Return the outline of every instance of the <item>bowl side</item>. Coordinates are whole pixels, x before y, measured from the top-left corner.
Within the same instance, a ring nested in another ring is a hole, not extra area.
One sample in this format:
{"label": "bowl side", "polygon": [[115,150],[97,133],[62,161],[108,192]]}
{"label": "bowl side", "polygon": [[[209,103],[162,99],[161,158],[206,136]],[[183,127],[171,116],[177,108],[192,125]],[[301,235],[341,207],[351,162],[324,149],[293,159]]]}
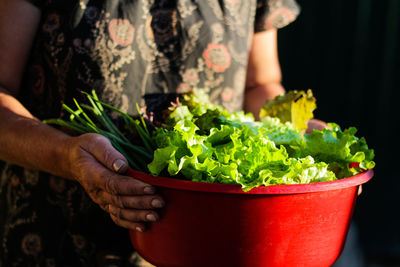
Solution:
{"label": "bowl side", "polygon": [[307,193],[285,194],[234,194],[183,190],[158,186],[158,192],[166,199],[167,204],[161,215],[161,221],[151,224],[146,232],[140,233],[134,231],[130,232],[132,242],[136,250],[148,261],[159,267],[214,266],[228,266],[237,267],[252,266],[256,267],[271,266],[316,266],[320,267],[332,265],[341,253],[353,211],[357,195],[357,186],[353,186],[334,190]]}

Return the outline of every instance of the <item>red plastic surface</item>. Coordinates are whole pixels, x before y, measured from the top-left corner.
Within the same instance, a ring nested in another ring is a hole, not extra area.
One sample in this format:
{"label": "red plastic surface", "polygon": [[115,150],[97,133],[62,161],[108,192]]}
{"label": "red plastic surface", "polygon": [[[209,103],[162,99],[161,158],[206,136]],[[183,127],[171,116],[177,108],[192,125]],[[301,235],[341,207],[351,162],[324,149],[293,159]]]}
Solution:
{"label": "red plastic surface", "polygon": [[179,266],[186,267],[208,266],[251,267],[297,266],[318,267],[331,266],[341,253],[355,204],[358,186],[372,178],[373,174],[372,169],[353,177],[336,181],[302,185],[291,185],[260,187],[245,193],[241,191],[240,186],[200,183],[153,176],[130,170],[127,174],[145,182],[157,186],[159,194],[163,196],[168,205],[160,212],[161,218],[160,222],[150,224],[148,230],[143,233],[130,232],[132,242],[135,248],[146,260],[159,267]]}

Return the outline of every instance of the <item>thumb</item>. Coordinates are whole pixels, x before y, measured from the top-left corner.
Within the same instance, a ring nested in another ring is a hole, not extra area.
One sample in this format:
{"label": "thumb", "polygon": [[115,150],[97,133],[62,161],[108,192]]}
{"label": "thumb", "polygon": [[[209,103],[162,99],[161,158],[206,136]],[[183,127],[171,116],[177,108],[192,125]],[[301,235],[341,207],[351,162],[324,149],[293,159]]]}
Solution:
{"label": "thumb", "polygon": [[125,157],[118,151],[113,147],[109,139],[101,135],[97,134],[86,134],[90,140],[87,144],[85,149],[91,154],[103,165],[109,169],[121,174],[127,172],[129,165]]}

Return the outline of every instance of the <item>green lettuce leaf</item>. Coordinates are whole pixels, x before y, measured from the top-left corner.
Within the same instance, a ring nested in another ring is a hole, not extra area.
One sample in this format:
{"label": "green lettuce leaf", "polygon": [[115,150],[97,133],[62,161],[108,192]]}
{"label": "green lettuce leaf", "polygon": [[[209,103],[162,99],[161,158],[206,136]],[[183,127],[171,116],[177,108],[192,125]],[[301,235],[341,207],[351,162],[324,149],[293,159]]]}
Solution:
{"label": "green lettuce leaf", "polygon": [[267,117],[261,118],[261,129],[266,136],[271,140],[275,142],[276,145],[299,145],[302,140],[302,136],[300,130],[296,129],[290,122],[282,123],[280,122],[279,118]]}
{"label": "green lettuce leaf", "polygon": [[[332,129],[316,130],[310,134],[303,134],[301,130],[289,120],[285,121],[277,117],[264,116],[260,121],[255,121],[253,116],[239,112],[229,113],[221,107],[213,105],[205,101],[205,105],[199,102],[202,98],[190,93],[183,97],[182,105],[177,105],[168,118],[169,127],[153,131],[153,138],[158,148],[155,152],[153,161],[148,165],[149,171],[154,175],[164,174],[194,181],[228,184],[239,184],[245,192],[255,187],[282,184],[298,184],[328,181],[350,176],[373,167],[373,150],[369,149],[364,138],[356,138],[356,128],[350,128],[343,131],[335,124],[330,124]],[[310,116],[310,111],[314,108],[310,93],[291,94],[291,101],[286,103],[290,108],[291,112],[302,108],[309,110],[297,118],[305,123]],[[360,163],[350,167],[350,163]]]}
{"label": "green lettuce leaf", "polygon": [[[373,168],[375,164],[372,160],[374,156],[374,151],[368,148],[364,138],[359,138],[355,136],[357,131],[355,127],[351,127],[343,131],[341,129],[337,124],[331,123],[329,125],[332,129],[315,130],[309,134],[305,134],[301,145],[294,148],[295,153],[297,157],[302,157],[308,155],[312,156],[319,162],[325,162],[329,164],[331,170],[335,172],[338,178],[348,177],[358,173],[364,170]],[[360,163],[360,167],[354,168],[350,168],[350,163],[354,162]]]}
{"label": "green lettuce leaf", "polygon": [[165,168],[170,176],[180,174],[187,180],[228,184],[240,184],[243,190],[247,191],[257,186],[277,184],[290,184],[331,180],[335,178],[334,174],[327,170],[327,164],[319,162],[315,163],[311,156],[304,159],[290,158],[284,145],[278,146],[267,135],[284,128],[292,130],[288,143],[298,143],[299,133],[292,126],[281,124],[277,121],[272,122],[269,130],[260,123],[248,121],[242,124],[223,117],[223,113],[214,111],[204,113],[205,118],[209,123],[205,124],[202,130],[197,125],[204,125],[198,121],[201,117],[194,117],[194,121],[181,120],[170,130],[158,131],[155,137],[160,151],[154,154],[154,161],[147,166],[153,175],[159,175]]}
{"label": "green lettuce leaf", "polygon": [[302,91],[290,91],[286,94],[278,96],[274,99],[266,102],[262,108],[260,112],[260,119],[267,116],[279,118],[282,122],[291,122],[296,129],[303,130],[307,129],[307,124],[310,119],[313,118],[313,112],[316,107],[316,101],[313,95],[311,89],[306,92]]}

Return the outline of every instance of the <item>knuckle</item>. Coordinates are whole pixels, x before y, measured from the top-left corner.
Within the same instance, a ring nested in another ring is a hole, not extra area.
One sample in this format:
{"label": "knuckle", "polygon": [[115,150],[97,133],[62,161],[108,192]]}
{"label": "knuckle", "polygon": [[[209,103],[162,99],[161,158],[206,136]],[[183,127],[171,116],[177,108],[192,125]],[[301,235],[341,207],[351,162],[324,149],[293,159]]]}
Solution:
{"label": "knuckle", "polygon": [[140,222],[151,221],[155,221],[157,217],[157,215],[154,215],[154,213],[152,216],[148,217],[149,214],[153,214],[146,211],[142,210],[123,210],[119,215],[121,219],[131,222]]}
{"label": "knuckle", "polygon": [[121,190],[122,194],[127,195],[141,195],[144,194],[140,192],[143,192],[142,186],[133,179],[128,177],[123,176],[119,176],[118,178],[119,184],[120,182]]}
{"label": "knuckle", "polygon": [[91,196],[92,201],[98,205],[101,206],[107,205],[102,200],[94,196]]}
{"label": "knuckle", "polygon": [[130,197],[129,200],[126,201],[130,203],[129,204],[130,208],[137,209],[141,209],[146,208],[146,204],[145,206],[146,201],[142,198],[144,197]]}
{"label": "knuckle", "polygon": [[115,210],[115,216],[118,218],[123,219],[122,212],[121,208],[118,208],[118,206]]}
{"label": "knuckle", "polygon": [[95,149],[101,146],[103,146],[104,141],[107,140],[107,139],[102,136],[98,134],[91,133],[87,133],[80,136],[87,141],[91,148]]}
{"label": "knuckle", "polygon": [[140,192],[144,191],[141,189],[141,186],[135,183],[133,184],[129,187],[129,190],[127,190],[128,193],[132,195],[139,196],[143,194]]}
{"label": "knuckle", "polygon": [[153,193],[155,192],[154,188],[144,183],[139,180],[130,178],[127,178],[126,180],[129,185],[129,194],[138,195],[147,195],[151,193],[149,192]]}
{"label": "knuckle", "polygon": [[91,134],[90,137],[91,138],[90,145],[90,150],[93,151],[97,151],[97,156],[101,158],[97,159],[100,160],[104,165],[108,167],[112,166],[112,164],[114,160],[114,149],[111,144],[111,143],[108,139],[103,136],[96,134]]}
{"label": "knuckle", "polygon": [[126,203],[126,202],[123,197],[122,197],[118,195],[113,195],[112,198],[112,200],[117,207],[122,208],[126,208],[129,206]]}
{"label": "knuckle", "polygon": [[107,175],[103,175],[104,179],[105,177],[105,187],[106,191],[112,194],[117,195],[118,193],[118,186],[115,178],[111,176],[106,174]]}
{"label": "knuckle", "polygon": [[76,139],[78,142],[78,146],[79,148],[89,152],[91,152],[95,151],[100,148],[101,150],[102,148],[102,136],[97,134],[91,133],[86,133],[76,137]]}
{"label": "knuckle", "polygon": [[158,207],[154,205],[154,203],[158,204],[159,199],[158,198],[154,198],[150,196],[145,196],[147,197],[140,197],[138,201],[138,207],[142,209],[151,209],[156,208]]}
{"label": "knuckle", "polygon": [[102,161],[105,165],[106,166],[111,167],[114,161],[113,152],[110,147],[105,147],[102,151],[101,153]]}
{"label": "knuckle", "polygon": [[110,140],[105,137],[99,134],[87,133],[89,134],[84,134],[81,136],[89,151],[97,151],[102,153],[98,153],[105,158],[109,157],[109,155],[112,150],[112,146]]}
{"label": "knuckle", "polygon": [[99,205],[101,208],[102,209],[107,212],[110,213],[110,209],[108,204],[99,204]]}
{"label": "knuckle", "polygon": [[122,226],[121,223],[121,222],[120,218],[119,218],[112,214],[110,214],[110,216],[113,222],[118,225]]}
{"label": "knuckle", "polygon": [[117,219],[121,219],[123,218],[122,213],[122,212],[121,208],[113,206],[114,205],[107,205],[108,207],[108,211],[110,214],[111,215],[117,218]]}
{"label": "knuckle", "polygon": [[139,197],[136,204],[138,209],[143,209],[152,207],[151,206],[150,201],[152,201],[148,198],[144,197]]}
{"label": "knuckle", "polygon": [[121,207],[125,208],[142,210],[145,209],[149,209],[154,208],[152,204],[153,199],[151,197],[147,196],[135,196],[133,197],[121,197],[120,200]]}
{"label": "knuckle", "polygon": [[101,206],[105,205],[104,204],[102,193],[102,191],[98,189],[93,189],[91,190],[87,190],[88,194],[92,200],[92,201]]}
{"label": "knuckle", "polygon": [[146,221],[146,212],[144,211],[133,211],[129,219],[131,220],[129,221],[140,222]]}

